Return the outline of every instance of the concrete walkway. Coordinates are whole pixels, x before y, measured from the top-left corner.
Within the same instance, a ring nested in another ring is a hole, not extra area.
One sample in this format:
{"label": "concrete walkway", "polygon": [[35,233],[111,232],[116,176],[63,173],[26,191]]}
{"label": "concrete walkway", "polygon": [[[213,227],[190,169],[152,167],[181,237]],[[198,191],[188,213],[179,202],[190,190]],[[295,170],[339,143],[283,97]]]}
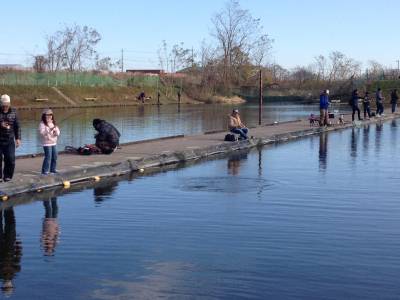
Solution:
{"label": "concrete walkway", "polygon": [[[250,135],[254,137],[248,141],[224,142],[223,138],[227,132],[220,132],[190,136],[184,136],[125,144],[111,155],[96,155],[84,156],[73,154],[60,154],[58,161],[58,168],[60,175],[40,176],[41,165],[43,160],[42,156],[18,158],[16,162],[16,171],[12,182],[0,183],[0,195],[4,195],[3,201],[7,201],[9,197],[23,193],[34,192],[63,185],[67,188],[72,184],[84,181],[98,181],[100,177],[117,176],[152,167],[158,167],[202,158],[217,154],[273,143],[285,141],[327,131],[340,130],[354,126],[346,115],[346,124],[323,128],[317,127],[310,127],[309,120],[301,120],[257,127],[250,129]],[[380,118],[372,118],[371,120],[361,122],[365,124],[388,121],[399,117],[398,113]]]}

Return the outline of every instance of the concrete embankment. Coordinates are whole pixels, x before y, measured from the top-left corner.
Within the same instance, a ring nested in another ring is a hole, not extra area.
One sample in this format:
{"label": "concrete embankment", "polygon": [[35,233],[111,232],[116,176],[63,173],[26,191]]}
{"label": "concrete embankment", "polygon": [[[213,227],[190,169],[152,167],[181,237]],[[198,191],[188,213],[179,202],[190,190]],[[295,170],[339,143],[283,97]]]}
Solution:
{"label": "concrete embankment", "polygon": [[[227,142],[222,141],[227,132],[216,132],[190,136],[178,136],[171,138],[146,141],[125,144],[112,155],[99,155],[83,156],[72,154],[61,154],[58,161],[59,175],[42,176],[39,172],[43,158],[39,156],[18,158],[16,162],[16,172],[12,181],[0,184],[0,190],[3,196],[3,201],[9,201],[14,196],[26,193],[36,193],[48,189],[59,187],[68,188],[72,185],[84,182],[96,182],[105,177],[119,176],[135,172],[140,172],[149,168],[157,168],[165,166],[204,158],[219,154],[275,143],[287,141],[323,132],[329,132],[354,127],[348,119],[345,125],[337,125],[325,128],[310,127],[308,120],[299,120],[290,122],[261,126],[249,129],[253,138],[245,141]],[[400,117],[397,114],[362,122],[365,124],[388,121]]]}

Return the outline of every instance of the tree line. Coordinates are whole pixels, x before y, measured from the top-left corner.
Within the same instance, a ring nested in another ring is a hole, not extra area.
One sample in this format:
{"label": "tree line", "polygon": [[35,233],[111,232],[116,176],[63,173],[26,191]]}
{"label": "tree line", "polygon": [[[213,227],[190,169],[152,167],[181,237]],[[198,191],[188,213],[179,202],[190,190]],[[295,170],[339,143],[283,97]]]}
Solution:
{"label": "tree line", "polygon": [[[297,66],[292,69],[287,69],[276,63],[271,63],[271,51],[274,41],[261,25],[261,20],[252,16],[249,10],[243,9],[238,0],[228,0],[220,11],[216,12],[211,19],[212,28],[208,39],[204,39],[199,50],[186,47],[183,42],[171,46],[163,40],[158,50],[159,67],[169,73],[183,73],[179,83],[187,86],[187,90],[193,92],[197,98],[215,94],[228,94],[236,87],[256,85],[258,72],[262,71],[266,85],[284,88],[311,89],[319,89],[325,86],[337,85],[342,86],[361,78],[369,80],[374,80],[396,75],[394,71],[387,68],[375,61],[370,61],[366,70],[362,72],[362,64],[356,60],[338,51],[332,51],[328,56],[320,55],[316,56],[313,62],[305,66]],[[73,25],[65,27],[46,37],[46,54],[34,56],[34,69],[38,72],[47,71],[51,72],[64,70],[73,72],[88,70],[107,71],[119,69],[121,65],[121,60],[114,61],[109,57],[100,57],[96,49],[102,37],[96,29],[86,26]],[[167,75],[164,81],[172,85],[177,84],[175,79],[168,79]]]}

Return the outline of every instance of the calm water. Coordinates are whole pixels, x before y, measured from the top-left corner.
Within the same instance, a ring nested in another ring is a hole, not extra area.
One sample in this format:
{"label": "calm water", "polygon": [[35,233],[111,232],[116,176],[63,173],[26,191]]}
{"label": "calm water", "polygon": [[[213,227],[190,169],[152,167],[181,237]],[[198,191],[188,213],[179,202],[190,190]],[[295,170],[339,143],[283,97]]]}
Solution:
{"label": "calm water", "polygon": [[236,153],[226,158],[216,159],[158,174],[120,181],[100,182],[97,187],[15,207],[8,211],[1,242],[0,273],[3,280],[11,280],[14,286],[10,299],[314,299],[400,299],[400,233],[399,172],[400,130],[394,122],[312,137],[245,153]]}
{"label": "calm water", "polygon": [[[122,133],[121,142],[126,142],[182,134],[193,134],[208,131],[226,129],[226,115],[231,112],[233,106],[225,105],[183,105],[178,109],[178,105],[164,105],[159,107],[155,106],[122,107],[112,108],[86,108],[63,110],[55,110],[55,116],[58,121],[62,133],[59,142],[59,150],[63,150],[67,146],[81,146],[85,144],[94,143],[94,130],[91,123],[94,118],[102,118],[114,124]],[[41,115],[41,110],[33,111],[20,111],[19,116],[21,120],[23,145],[17,151],[17,155],[43,152],[42,146],[38,136],[37,130]],[[318,106],[313,105],[275,104],[268,104],[264,106],[263,123],[268,123],[298,119],[318,110]],[[240,107],[242,117],[248,126],[256,125],[258,121],[258,105],[246,104]]]}

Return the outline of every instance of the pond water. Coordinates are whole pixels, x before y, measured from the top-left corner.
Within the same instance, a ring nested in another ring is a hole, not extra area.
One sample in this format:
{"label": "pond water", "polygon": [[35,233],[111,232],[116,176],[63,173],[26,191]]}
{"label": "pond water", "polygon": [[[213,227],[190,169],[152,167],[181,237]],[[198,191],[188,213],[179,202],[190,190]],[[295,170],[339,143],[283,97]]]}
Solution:
{"label": "pond water", "polygon": [[0,273],[2,284],[7,286],[2,295],[17,299],[289,299],[400,299],[400,237],[399,168],[400,134],[399,123],[393,122],[325,134],[247,152],[238,152],[228,156],[129,180],[100,182],[96,187],[18,206],[3,211],[1,238]]}
{"label": "pond water", "polygon": [[[179,107],[175,105],[163,105],[161,106],[137,106],[109,108],[87,108],[54,110],[55,116],[58,121],[61,131],[58,149],[62,150],[67,146],[80,146],[87,144],[94,143],[94,130],[91,123],[94,118],[102,118],[115,125],[121,133],[121,143],[182,134],[194,134],[208,131],[226,129],[226,117],[231,111],[233,107],[228,105],[183,105]],[[18,155],[43,152],[37,130],[41,116],[41,110],[33,110],[31,111],[20,111],[19,116],[22,128],[22,146],[16,150]],[[318,106],[314,105],[280,104],[265,104],[263,110],[263,123],[269,123],[297,119],[318,111]],[[253,104],[246,104],[239,107],[242,117],[246,125],[253,126],[258,123],[258,106]]]}

